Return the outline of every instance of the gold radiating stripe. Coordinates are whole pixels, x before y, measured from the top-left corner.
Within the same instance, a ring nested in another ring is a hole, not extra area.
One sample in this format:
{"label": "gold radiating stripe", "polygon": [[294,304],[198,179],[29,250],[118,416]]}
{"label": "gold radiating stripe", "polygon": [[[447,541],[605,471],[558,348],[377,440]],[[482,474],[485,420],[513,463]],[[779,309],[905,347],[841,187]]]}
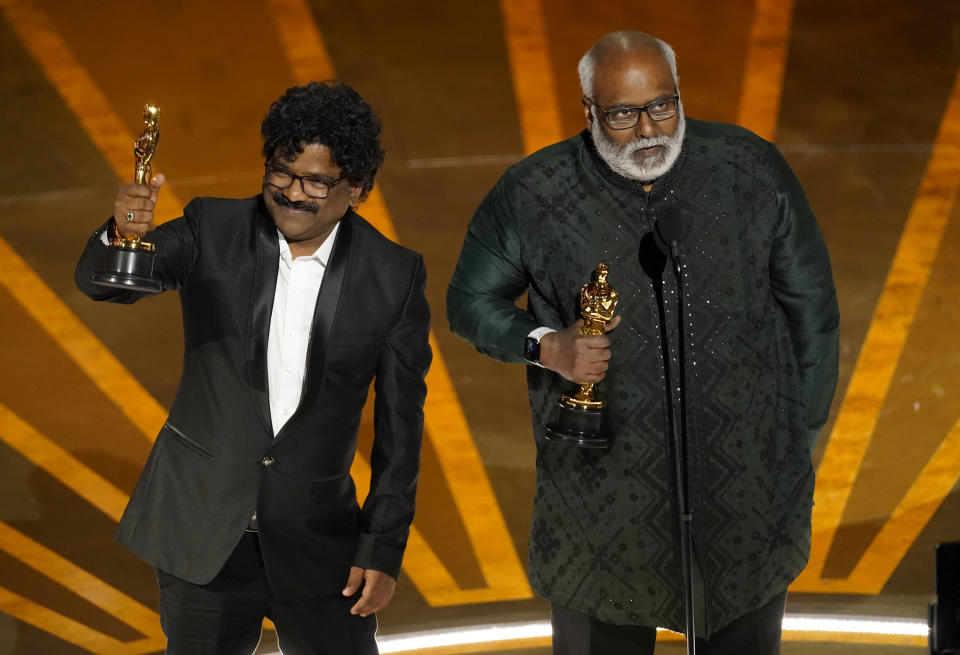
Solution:
{"label": "gold radiating stripe", "polygon": [[794,0],[756,0],[749,35],[748,51],[745,64],[737,123],[771,142],[775,139],[793,12]]}
{"label": "gold radiating stripe", "polygon": [[[431,332],[430,342],[435,357],[427,377],[428,394],[425,405],[425,428],[434,446],[442,470],[461,517],[486,583],[484,588],[462,589],[414,523],[404,557],[404,570],[430,605],[440,606],[528,598],[532,596],[512,540],[475,444],[437,341]],[[335,69],[313,17],[303,0],[269,0],[272,15],[295,79],[299,83],[336,77]],[[397,235],[382,194],[375,187],[361,209],[362,215],[387,237],[397,242]],[[361,457],[356,457],[351,472],[359,490],[369,488],[370,465]]]}
{"label": "gold radiating stripe", "polygon": [[25,422],[4,404],[0,402],[0,439],[22,455],[37,467],[45,471],[114,521],[119,521],[127,501],[128,497],[123,491],[75,458],[72,454]]}
{"label": "gold radiating stripe", "polygon": [[946,438],[930,458],[920,474],[876,536],[850,576],[850,586],[871,593],[879,593],[915,540],[947,496],[960,479],[960,420],[958,420]]}
{"label": "gold radiating stripe", "polygon": [[453,605],[529,598],[533,595],[490,483],[482,460],[477,450],[448,372],[439,356],[439,346],[432,335],[431,343],[436,359],[427,378],[429,392],[425,409],[426,425],[448,484],[486,582],[486,588],[461,589],[419,532],[411,535],[412,552],[408,545],[406,571],[417,583],[430,603],[436,605]]}
{"label": "gold radiating stripe", "polygon": [[[164,641],[159,629],[157,614],[54,554],[45,547],[9,527],[0,526],[0,548],[26,564],[62,584],[105,611],[147,635],[147,639],[125,644],[4,589],[0,589],[0,610],[66,641],[103,655],[143,653],[163,648]],[[0,438],[39,468],[47,472],[93,506],[115,521],[119,520],[127,500],[126,494],[24,421],[0,402]]]}
{"label": "gold radiating stripe", "polygon": [[550,59],[541,0],[500,0],[513,84],[525,153],[529,154],[564,138],[553,71]]}
{"label": "gold radiating stripe", "polygon": [[[0,549],[89,602],[134,628],[149,638],[163,641],[157,614],[137,601],[111,586],[4,522],[0,521]],[[46,621],[46,615],[21,612],[17,616],[28,623],[39,626]],[[41,628],[59,636],[58,626],[49,626]],[[116,651],[106,650],[100,652],[111,654]],[[69,630],[69,625],[63,625],[63,630]],[[56,628],[48,631],[48,627]]]}
{"label": "gold radiating stripe", "polygon": [[138,655],[163,649],[165,642],[161,635],[150,636],[129,643],[125,643],[101,633],[73,619],[62,615],[31,600],[0,587],[0,611],[28,624],[97,655]]}
{"label": "gold radiating stripe", "polygon": [[304,0],[266,0],[268,5],[286,56],[297,84],[305,84],[310,81],[320,81],[336,78],[335,69],[309,8]]}
{"label": "gold radiating stripe", "polygon": [[[855,576],[840,580],[822,580],[820,576],[884,403],[938,250],[960,185],[960,75],[959,71],[925,171],[907,220],[884,286],[846,392],[818,472],[813,519],[813,541],[810,562],[804,572],[791,588],[796,591],[858,592],[881,588],[903,555],[898,546],[887,552],[882,549],[890,546],[889,529],[883,528],[884,541],[875,540],[863,559],[873,567],[869,570],[858,564]],[[934,494],[938,506],[950,489],[943,490],[940,476],[929,464],[910,491],[916,499],[925,490],[937,490]],[[895,517],[897,524],[904,530],[896,539],[913,541],[923,526]],[[907,509],[902,502],[897,510]]]}
{"label": "gold radiating stripe", "polygon": [[[498,581],[496,576],[488,576],[489,566],[481,569],[487,583],[487,587],[464,590],[459,585],[414,523],[411,529],[404,557],[404,569],[415,585],[431,606],[443,606],[504,600],[502,586],[491,584],[491,580]],[[357,488],[358,500],[362,503],[370,484],[371,470],[367,461],[358,453],[353,462],[351,473]],[[464,515],[465,522],[473,519]]]}
{"label": "gold radiating stripe", "polygon": [[142,385],[30,267],[6,241],[0,238],[0,282],[32,318],[40,328],[46,332],[109,399],[117,404],[127,419],[149,439],[153,439],[165,420],[166,412]]}
{"label": "gold radiating stripe", "polygon": [[[116,403],[129,420],[149,439],[153,439],[165,419],[166,412],[140,383],[4,240],[0,237],[0,281],[35,321],[91,379],[107,398]],[[103,154],[120,179],[133,179],[133,139],[104,96],[44,14],[23,0],[0,0],[6,18],[60,95],[76,116],[96,146]],[[158,208],[158,214],[175,215],[180,211],[179,201],[168,188],[159,196],[168,209]]]}
{"label": "gold radiating stripe", "polygon": [[[0,4],[9,22],[56,90],[79,121],[90,138],[109,163],[120,181],[133,181],[134,171],[133,143],[134,139],[88,72],[79,62],[47,17],[27,0],[0,0]],[[159,196],[156,213],[158,223],[180,215],[183,206],[172,190],[166,186]],[[128,109],[139,117],[143,105],[133,105]],[[144,97],[143,102],[155,100]]]}

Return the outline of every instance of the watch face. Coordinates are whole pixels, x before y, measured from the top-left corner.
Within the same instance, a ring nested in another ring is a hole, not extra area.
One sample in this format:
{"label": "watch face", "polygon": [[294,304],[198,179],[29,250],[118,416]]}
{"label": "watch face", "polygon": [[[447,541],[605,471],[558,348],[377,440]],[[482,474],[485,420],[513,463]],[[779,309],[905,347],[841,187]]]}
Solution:
{"label": "watch face", "polygon": [[538,340],[527,336],[524,347],[524,359],[532,363],[539,363],[540,348],[540,344]]}

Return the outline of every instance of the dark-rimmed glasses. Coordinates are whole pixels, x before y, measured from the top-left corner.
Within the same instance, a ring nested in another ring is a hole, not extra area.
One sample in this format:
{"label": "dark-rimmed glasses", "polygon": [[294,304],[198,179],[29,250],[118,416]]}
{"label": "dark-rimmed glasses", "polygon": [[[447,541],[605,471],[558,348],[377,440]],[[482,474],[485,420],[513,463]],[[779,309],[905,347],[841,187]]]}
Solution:
{"label": "dark-rimmed glasses", "polygon": [[290,187],[295,181],[299,180],[303,194],[315,199],[324,199],[328,197],[330,190],[346,178],[342,176],[334,181],[328,178],[311,176],[300,176],[271,162],[265,162],[264,182],[269,185],[279,190],[284,190]]}
{"label": "dark-rimmed glasses", "polygon": [[657,122],[669,119],[677,115],[679,95],[675,94],[654,100],[642,106],[616,106],[605,109],[596,104],[591,98],[584,96],[583,102],[596,107],[610,128],[616,130],[621,130],[633,128],[639,124],[642,115],[645,111],[651,120]]}

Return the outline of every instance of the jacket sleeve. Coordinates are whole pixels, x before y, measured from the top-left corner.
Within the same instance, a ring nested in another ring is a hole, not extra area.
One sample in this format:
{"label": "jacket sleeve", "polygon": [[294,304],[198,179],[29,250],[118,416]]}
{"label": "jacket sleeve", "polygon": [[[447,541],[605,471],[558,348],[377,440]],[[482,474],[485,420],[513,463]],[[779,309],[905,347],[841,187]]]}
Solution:
{"label": "jacket sleeve", "polygon": [[360,515],[361,533],[354,558],[354,566],[382,571],[396,578],[400,571],[403,554],[413,518],[423,430],[423,406],[426,394],[425,379],[432,357],[429,341],[430,316],[425,294],[425,271],[422,258],[418,254],[407,296],[400,315],[382,345],[375,378],[374,437],[370,460],[371,468],[371,485]]}
{"label": "jacket sleeve", "polygon": [[780,187],[777,193],[779,224],[772,246],[770,276],[773,293],[786,315],[793,347],[800,368],[801,392],[806,411],[806,426],[808,445],[812,449],[822,428],[827,420],[838,377],[839,345],[838,341],[839,313],[831,266],[824,239],[799,182],[779,153],[773,155],[780,168]]}
{"label": "jacket sleeve", "polygon": [[526,335],[540,325],[525,311],[517,307],[516,302],[528,289],[529,281],[523,264],[518,225],[522,212],[522,192],[512,183],[508,172],[483,200],[470,223],[447,294],[447,317],[452,331],[476,347],[479,352],[504,362],[523,363],[523,346]]}
{"label": "jacket sleeve", "polygon": [[[199,244],[196,234],[201,205],[201,201],[193,200],[185,209],[184,216],[163,224],[146,234],[143,241],[155,244],[155,254],[154,273],[162,282],[164,290],[179,289],[189,276],[197,256]],[[114,221],[113,217],[97,228],[88,240],[75,269],[75,283],[82,292],[94,300],[126,304],[130,304],[154,294],[101,286],[91,282],[91,276],[105,266],[109,248],[104,242],[104,236]]]}

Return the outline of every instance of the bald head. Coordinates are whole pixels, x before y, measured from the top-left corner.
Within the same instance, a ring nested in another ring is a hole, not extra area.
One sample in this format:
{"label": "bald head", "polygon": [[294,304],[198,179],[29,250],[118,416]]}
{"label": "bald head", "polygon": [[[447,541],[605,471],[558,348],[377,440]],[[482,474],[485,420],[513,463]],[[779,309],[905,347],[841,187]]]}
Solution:
{"label": "bald head", "polygon": [[578,70],[583,94],[589,98],[593,98],[595,73],[598,68],[608,62],[619,59],[626,55],[642,53],[650,53],[662,57],[669,67],[676,88],[678,79],[675,54],[671,47],[662,40],[641,32],[626,30],[608,34],[600,38],[580,60]]}

